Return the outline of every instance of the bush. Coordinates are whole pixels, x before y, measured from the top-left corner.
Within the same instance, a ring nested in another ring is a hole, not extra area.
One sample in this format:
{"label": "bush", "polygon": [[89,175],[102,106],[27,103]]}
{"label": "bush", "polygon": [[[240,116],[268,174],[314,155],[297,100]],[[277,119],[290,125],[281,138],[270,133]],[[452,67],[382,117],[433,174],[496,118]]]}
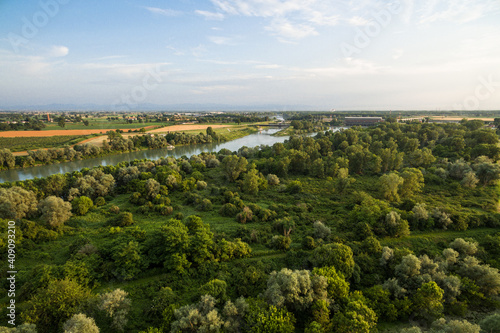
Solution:
{"label": "bush", "polygon": [[115,218],[110,221],[110,224],[114,226],[124,227],[132,225],[134,222],[132,213],[128,212],[122,212]]}
{"label": "bush", "polygon": [[270,246],[274,249],[284,251],[288,250],[290,246],[291,242],[291,238],[289,237],[278,235],[274,235],[276,236],[273,236],[270,242]]}
{"label": "bush", "polygon": [[118,206],[114,205],[113,205],[109,208],[109,212],[114,214],[118,214],[120,212],[120,208]]}
{"label": "bush", "polygon": [[196,186],[197,190],[203,190],[207,187],[207,183],[204,181],[200,181],[202,180],[198,181],[197,180]]}
{"label": "bush", "polygon": [[211,201],[208,199],[203,199],[199,204],[197,207],[198,210],[203,211],[211,211],[213,208]]}
{"label": "bush", "polygon": [[276,175],[272,174],[268,174],[267,177],[267,181],[269,185],[279,185],[280,181],[279,177]]}
{"label": "bush", "polygon": [[253,215],[253,214],[249,207],[244,207],[242,212],[240,212],[237,216],[237,221],[243,224],[252,221]]}
{"label": "bush", "polygon": [[99,206],[104,206],[106,203],[106,201],[104,197],[99,197],[95,199],[94,204],[96,206],[101,207]]}
{"label": "bush", "polygon": [[[91,199],[85,196],[81,196],[81,197],[76,198],[71,202],[73,211],[75,212],[75,214],[83,216],[84,215],[93,207],[93,203]],[[104,198],[100,197],[100,198],[104,200]],[[97,198],[96,201],[97,203]]]}
{"label": "bush", "polygon": [[485,318],[485,319],[480,322],[480,326],[483,331],[486,332],[496,333],[500,333],[500,314],[496,313]]}
{"label": "bush", "polygon": [[235,206],[236,205],[229,203],[227,203],[223,205],[219,211],[219,214],[226,217],[233,217],[239,212],[239,208]]}
{"label": "bush", "polygon": [[291,181],[287,186],[287,191],[292,194],[300,193],[303,191],[303,187],[301,182],[299,181]]}

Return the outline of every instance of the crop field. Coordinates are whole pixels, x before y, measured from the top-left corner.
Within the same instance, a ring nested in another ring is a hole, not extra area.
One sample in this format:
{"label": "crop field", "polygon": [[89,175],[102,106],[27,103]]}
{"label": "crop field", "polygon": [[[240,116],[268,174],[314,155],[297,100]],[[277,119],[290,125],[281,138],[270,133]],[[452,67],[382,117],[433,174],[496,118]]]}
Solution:
{"label": "crop field", "polygon": [[78,143],[87,138],[86,136],[76,135],[69,135],[65,136],[39,137],[0,137],[0,147],[9,149],[13,152],[25,151],[28,150],[37,149],[41,147],[46,148],[57,148]]}
{"label": "crop field", "polygon": [[[145,127],[147,129],[151,129],[160,126],[167,126],[173,123],[163,122],[159,122],[137,123],[138,122],[130,123],[125,123],[122,121],[115,121],[99,120],[97,121],[89,120],[89,125],[87,126],[80,122],[74,123],[67,122],[64,129],[71,130],[85,130],[108,129],[106,130],[114,129],[112,130],[121,129],[125,130],[132,129],[139,129]],[[56,123],[50,123],[41,131],[59,130],[63,129]]]}

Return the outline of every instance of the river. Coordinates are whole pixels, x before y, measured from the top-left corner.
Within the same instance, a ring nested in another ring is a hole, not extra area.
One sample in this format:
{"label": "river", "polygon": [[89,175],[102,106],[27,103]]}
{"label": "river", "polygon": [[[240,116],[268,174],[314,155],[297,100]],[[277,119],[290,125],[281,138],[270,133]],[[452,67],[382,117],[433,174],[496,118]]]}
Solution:
{"label": "river", "polygon": [[263,145],[272,145],[278,142],[283,142],[289,137],[276,137],[270,135],[280,130],[272,128],[231,141],[222,143],[201,144],[185,146],[179,146],[172,150],[164,149],[159,149],[143,150],[132,152],[105,156],[97,158],[86,159],[68,162],[37,166],[20,169],[13,169],[0,172],[0,183],[6,182],[19,181],[36,178],[46,177],[54,174],[71,172],[79,170],[83,168],[91,168],[100,165],[115,165],[124,161],[130,162],[136,159],[145,159],[156,160],[163,157],[172,156],[176,158],[184,156],[189,157],[193,155],[197,155],[203,152],[217,152],[225,148],[231,151],[236,151],[243,146],[252,147]]}

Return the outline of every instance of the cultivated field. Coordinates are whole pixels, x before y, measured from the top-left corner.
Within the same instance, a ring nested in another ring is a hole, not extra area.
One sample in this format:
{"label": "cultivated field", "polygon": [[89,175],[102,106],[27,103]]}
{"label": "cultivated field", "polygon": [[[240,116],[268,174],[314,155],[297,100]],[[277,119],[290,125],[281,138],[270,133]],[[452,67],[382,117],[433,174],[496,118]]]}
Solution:
{"label": "cultivated field", "polygon": [[444,120],[455,121],[459,121],[465,118],[465,119],[470,120],[482,120],[487,122],[491,122],[494,121],[494,118],[480,117],[465,117],[467,116],[461,117],[456,117],[438,116],[430,116],[428,117],[434,120]]}

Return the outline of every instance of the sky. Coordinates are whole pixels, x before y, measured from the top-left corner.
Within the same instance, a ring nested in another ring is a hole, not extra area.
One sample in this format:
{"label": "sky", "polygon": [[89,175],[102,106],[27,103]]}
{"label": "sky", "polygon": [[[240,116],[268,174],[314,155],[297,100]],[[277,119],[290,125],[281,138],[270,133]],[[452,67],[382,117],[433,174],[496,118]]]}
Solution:
{"label": "sky", "polygon": [[195,0],[84,0],[0,0],[0,108],[31,105],[66,104],[84,105],[95,104],[115,109],[130,109],[147,103],[167,107],[184,104],[203,105],[222,105],[247,108],[266,106],[279,110],[457,110],[500,109],[500,0],[406,0],[387,1],[367,0]]}

